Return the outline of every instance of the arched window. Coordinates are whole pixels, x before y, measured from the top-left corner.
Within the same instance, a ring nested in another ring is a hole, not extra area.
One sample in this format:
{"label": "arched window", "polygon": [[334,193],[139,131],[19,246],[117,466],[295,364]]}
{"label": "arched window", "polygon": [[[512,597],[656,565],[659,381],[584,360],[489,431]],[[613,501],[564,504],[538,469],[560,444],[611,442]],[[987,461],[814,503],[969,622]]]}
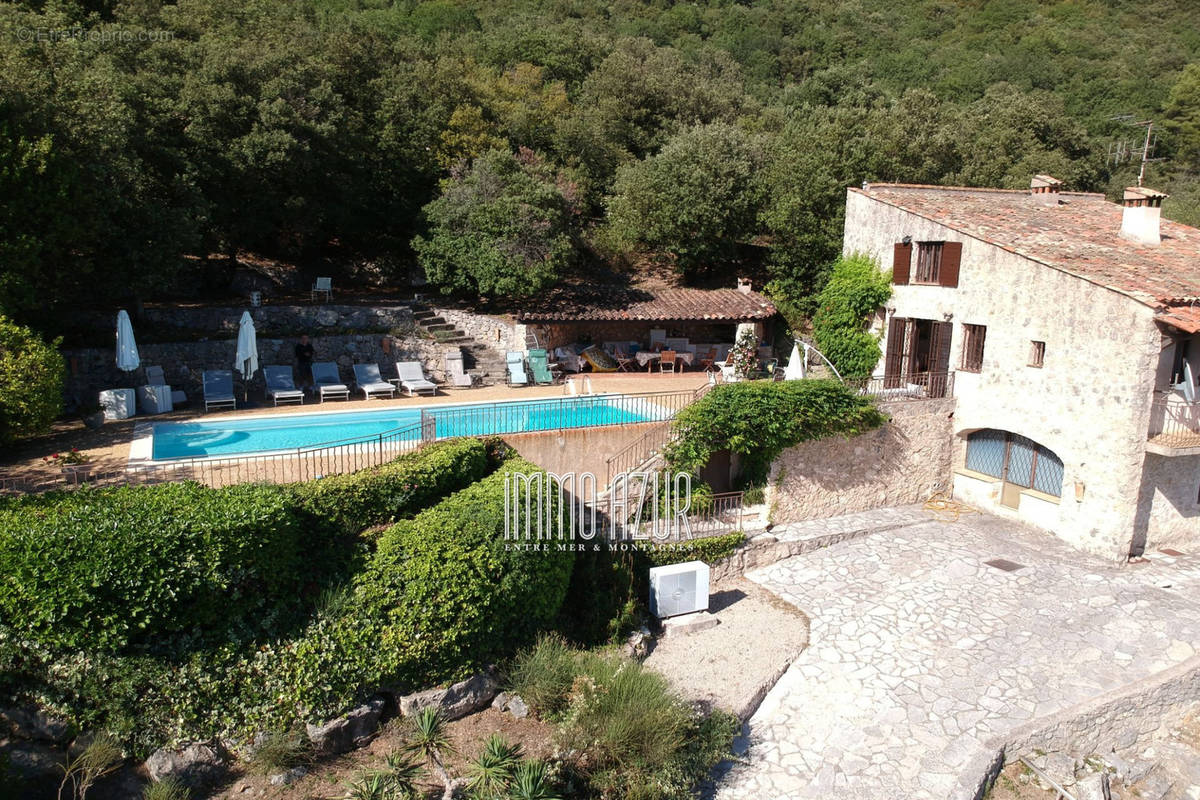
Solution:
{"label": "arched window", "polygon": [[966,464],[968,469],[998,478],[1016,485],[1060,497],[1063,477],[1063,465],[1061,459],[1051,450],[1025,437],[1010,432],[992,429],[984,429],[968,434]]}

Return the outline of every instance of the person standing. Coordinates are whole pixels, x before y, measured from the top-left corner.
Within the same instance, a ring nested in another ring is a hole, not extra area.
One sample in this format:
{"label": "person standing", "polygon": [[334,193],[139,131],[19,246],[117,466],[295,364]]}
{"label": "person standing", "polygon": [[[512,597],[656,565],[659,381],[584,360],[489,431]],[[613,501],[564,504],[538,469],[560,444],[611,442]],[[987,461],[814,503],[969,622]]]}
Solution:
{"label": "person standing", "polygon": [[307,335],[302,335],[295,347],[295,368],[298,386],[307,391],[312,385],[312,376],[311,367],[314,354],[314,349]]}

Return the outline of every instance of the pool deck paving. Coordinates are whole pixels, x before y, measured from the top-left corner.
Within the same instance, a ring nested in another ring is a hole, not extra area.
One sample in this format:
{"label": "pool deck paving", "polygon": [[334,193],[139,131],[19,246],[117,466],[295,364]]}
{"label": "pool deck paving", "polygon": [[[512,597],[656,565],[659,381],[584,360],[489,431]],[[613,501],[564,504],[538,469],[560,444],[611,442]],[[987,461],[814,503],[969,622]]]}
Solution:
{"label": "pool deck paving", "polygon": [[[894,800],[961,797],[964,772],[979,771],[1008,735],[1121,690],[1128,690],[1194,658],[1200,644],[1200,559],[1155,557],[1147,564],[1118,566],[1075,551],[1049,534],[983,514],[942,522],[916,506],[869,513],[828,523],[832,531],[851,531],[860,536],[750,572],[746,576],[811,618],[810,644],[785,673],[750,720],[747,762],[735,764],[719,779],[717,800],[793,798],[870,798]],[[985,562],[1002,558],[1021,566],[1009,572]],[[803,523],[793,535],[815,535],[820,523]],[[860,535],[874,516],[875,533]]]}

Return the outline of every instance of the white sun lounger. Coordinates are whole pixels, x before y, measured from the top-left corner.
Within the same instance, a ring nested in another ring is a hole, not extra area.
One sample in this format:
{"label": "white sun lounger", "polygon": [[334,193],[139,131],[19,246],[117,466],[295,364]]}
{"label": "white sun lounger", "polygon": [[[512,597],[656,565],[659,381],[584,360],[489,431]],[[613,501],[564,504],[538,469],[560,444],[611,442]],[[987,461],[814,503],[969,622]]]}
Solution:
{"label": "white sun lounger", "polygon": [[311,365],[312,376],[321,402],[327,398],[349,400],[350,388],[341,382],[335,362],[316,362]]}
{"label": "white sun lounger", "polygon": [[373,396],[380,395],[393,398],[397,387],[382,379],[379,368],[377,364],[357,364],[353,367],[357,389],[363,392],[365,399],[369,399]]}
{"label": "white sun lounger", "polygon": [[413,361],[395,362],[398,376],[397,381],[402,391],[406,392],[410,397],[419,394],[426,394],[437,395],[437,385],[427,379],[419,362]]}
{"label": "white sun lounger", "polygon": [[275,406],[281,403],[303,403],[304,395],[303,391],[295,387],[291,367],[276,365],[264,366],[264,373],[266,385],[266,395],[272,399]]}

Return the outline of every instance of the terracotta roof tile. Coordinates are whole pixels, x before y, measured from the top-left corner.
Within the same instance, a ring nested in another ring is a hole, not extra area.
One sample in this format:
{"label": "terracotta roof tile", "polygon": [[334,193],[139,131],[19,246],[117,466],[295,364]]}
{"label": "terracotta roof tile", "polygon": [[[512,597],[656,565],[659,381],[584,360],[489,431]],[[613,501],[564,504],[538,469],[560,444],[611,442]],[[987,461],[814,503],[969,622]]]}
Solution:
{"label": "terracotta roof tile", "polygon": [[1158,310],[1163,321],[1189,332],[1200,332],[1200,230],[1163,218],[1161,224],[1162,243],[1155,245],[1138,244],[1120,237],[1123,209],[1100,194],[1061,192],[1058,206],[1045,206],[1026,191],[888,184],[869,184],[862,189],[851,190],[927,218],[974,237],[1129,296]]}
{"label": "terracotta roof tile", "polygon": [[558,321],[736,321],[768,318],[775,314],[775,308],[767,298],[755,292],[745,293],[733,288],[707,289],[652,284],[614,285],[580,283],[560,287],[551,292],[541,304],[528,307],[516,316],[523,322]]}

